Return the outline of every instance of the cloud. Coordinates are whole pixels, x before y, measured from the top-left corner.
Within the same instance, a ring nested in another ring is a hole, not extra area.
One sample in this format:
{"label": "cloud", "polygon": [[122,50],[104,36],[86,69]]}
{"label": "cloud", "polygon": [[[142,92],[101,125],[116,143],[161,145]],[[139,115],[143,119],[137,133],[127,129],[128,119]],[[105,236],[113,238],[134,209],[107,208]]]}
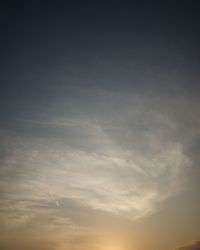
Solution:
{"label": "cloud", "polygon": [[[79,132],[80,144],[88,143],[87,148],[81,146],[73,143],[70,145],[72,138],[68,136],[69,142],[59,142],[58,139],[34,138],[30,139],[26,142],[20,138],[14,140],[10,155],[5,158],[2,174],[8,179],[14,178],[14,186],[8,181],[2,180],[2,184],[7,190],[5,191],[6,197],[26,199],[31,199],[58,207],[58,199],[68,198],[76,200],[81,204],[96,210],[105,211],[120,216],[124,216],[134,220],[148,215],[155,211],[158,203],[177,193],[181,187],[185,169],[191,162],[183,152],[183,148],[181,144],[177,142],[171,142],[166,139],[165,143],[161,143],[162,137],[151,129],[144,135],[140,129],[135,130],[136,135],[132,134],[132,130],[127,126],[127,133],[141,145],[135,143],[126,145],[124,141],[119,142],[109,129],[110,125],[102,121],[77,119],[73,121],[66,119],[65,123],[65,132],[72,131]],[[118,123],[112,126],[122,134],[124,124]],[[52,125],[59,129],[59,121]],[[73,130],[71,130],[71,124],[73,124]],[[158,115],[152,118],[157,119]]]}
{"label": "cloud", "polygon": [[182,246],[174,249],[178,250],[200,250],[200,241],[192,241],[192,242],[185,245],[186,246]]}
{"label": "cloud", "polygon": [[[187,120],[192,118],[183,116],[180,111],[189,107],[183,101],[181,108],[173,98],[169,100],[165,95],[157,99],[144,95],[95,89],[88,94],[86,90],[76,89],[66,102],[62,99],[49,106],[53,113],[35,114],[18,121],[14,128],[5,129],[1,134],[0,147],[4,149],[1,158],[1,175],[0,182],[1,196],[0,213],[1,227],[8,232],[19,228],[39,237],[38,234],[55,237],[58,242],[72,241],[84,236],[101,233],[91,228],[97,217],[105,221],[116,219],[138,220],[156,212],[163,201],[179,193],[185,188],[184,182],[192,162],[186,150],[188,143],[198,131],[197,127],[188,125]],[[185,119],[185,124],[181,121]]]}

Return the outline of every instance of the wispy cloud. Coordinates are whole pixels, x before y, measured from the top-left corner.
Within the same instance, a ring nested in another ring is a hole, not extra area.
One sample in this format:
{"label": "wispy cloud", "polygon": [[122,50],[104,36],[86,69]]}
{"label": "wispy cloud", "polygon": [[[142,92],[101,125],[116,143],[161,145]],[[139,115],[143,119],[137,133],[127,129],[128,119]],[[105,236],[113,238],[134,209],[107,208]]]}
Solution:
{"label": "wispy cloud", "polygon": [[198,241],[195,240],[183,246],[175,248],[175,250],[199,250],[200,248],[200,241],[196,240]]}
{"label": "wispy cloud", "polygon": [[[163,137],[156,133],[153,128],[149,128],[150,131],[145,132],[143,128],[132,131],[129,124],[126,128],[126,135],[130,134],[133,140],[132,144],[128,144],[124,141],[120,142],[114,137],[113,130],[109,134],[110,128],[110,124],[103,121],[89,120],[74,120],[69,122],[66,117],[66,122],[61,124],[65,124],[65,133],[68,133],[69,125],[75,124],[74,130],[82,137],[79,145],[70,145],[72,140],[71,135],[67,136],[65,140],[69,139],[69,144],[64,140],[40,138],[34,138],[30,139],[26,142],[21,139],[15,139],[12,153],[5,160],[5,171],[1,173],[7,178],[11,178],[15,176],[14,186],[8,181],[4,181],[4,187],[7,187],[7,196],[36,199],[43,199],[48,200],[59,208],[59,198],[71,198],[76,200],[84,206],[90,207],[94,209],[106,211],[121,216],[127,216],[131,219],[136,219],[147,215],[151,213],[155,210],[158,203],[177,193],[181,187],[183,174],[190,161],[184,153],[182,145],[178,142],[171,142],[166,138],[166,142],[161,142]],[[124,124],[120,122],[118,125],[114,124],[114,130],[118,129],[119,134],[124,132]],[[84,142],[88,143],[89,150],[80,146]],[[52,123],[59,131],[59,121]],[[160,119],[157,113],[152,119]],[[79,140],[74,133],[75,140]]]}

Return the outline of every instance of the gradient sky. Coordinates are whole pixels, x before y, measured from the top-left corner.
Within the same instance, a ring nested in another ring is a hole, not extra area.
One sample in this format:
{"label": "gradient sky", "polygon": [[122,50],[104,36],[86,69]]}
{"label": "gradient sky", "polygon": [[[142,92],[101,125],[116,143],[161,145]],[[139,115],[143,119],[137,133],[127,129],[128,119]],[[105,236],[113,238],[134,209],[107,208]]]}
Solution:
{"label": "gradient sky", "polygon": [[7,2],[1,9],[1,59],[0,122],[0,250],[180,250],[200,250],[200,245],[200,101],[200,60],[199,56],[200,32],[199,8],[190,1],[161,1],[157,3],[153,1],[128,4],[118,0],[105,3],[98,1],[85,1],[73,3],[52,1]]}

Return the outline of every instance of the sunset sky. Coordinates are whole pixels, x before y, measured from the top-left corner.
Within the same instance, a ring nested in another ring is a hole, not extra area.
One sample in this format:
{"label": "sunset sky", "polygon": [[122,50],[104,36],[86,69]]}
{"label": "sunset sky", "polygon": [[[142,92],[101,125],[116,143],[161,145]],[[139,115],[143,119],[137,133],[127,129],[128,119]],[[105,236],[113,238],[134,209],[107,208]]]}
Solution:
{"label": "sunset sky", "polygon": [[0,130],[0,250],[200,250],[200,75],[200,18],[198,5],[191,1],[147,1],[133,1],[129,3],[117,1],[76,1],[8,1],[1,9]]}

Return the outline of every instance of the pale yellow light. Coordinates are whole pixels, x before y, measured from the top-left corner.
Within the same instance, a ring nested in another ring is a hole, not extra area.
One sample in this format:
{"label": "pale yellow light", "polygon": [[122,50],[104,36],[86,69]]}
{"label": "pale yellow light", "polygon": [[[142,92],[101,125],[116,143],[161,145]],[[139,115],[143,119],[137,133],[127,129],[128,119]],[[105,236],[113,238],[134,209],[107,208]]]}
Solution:
{"label": "pale yellow light", "polygon": [[112,246],[108,245],[110,246],[106,246],[102,249],[105,250],[122,250],[122,248],[118,246]]}

